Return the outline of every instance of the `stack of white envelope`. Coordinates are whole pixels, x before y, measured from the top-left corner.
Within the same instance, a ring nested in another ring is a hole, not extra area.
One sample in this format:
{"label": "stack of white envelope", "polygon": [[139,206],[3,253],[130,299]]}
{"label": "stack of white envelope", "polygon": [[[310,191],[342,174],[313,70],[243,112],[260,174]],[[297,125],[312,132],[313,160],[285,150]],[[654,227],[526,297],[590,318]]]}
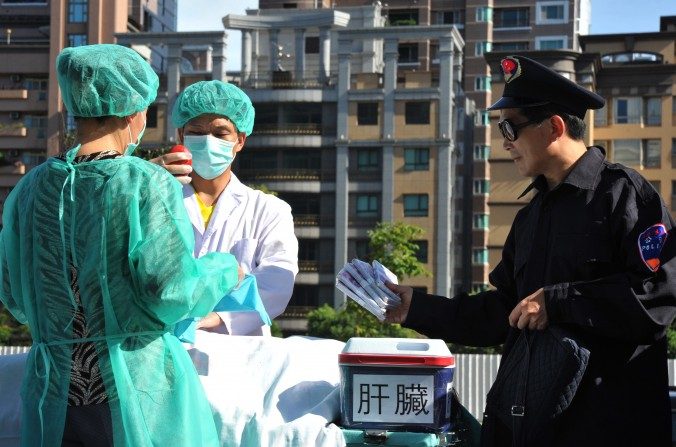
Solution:
{"label": "stack of white envelope", "polygon": [[357,303],[375,316],[380,321],[385,320],[385,311],[390,308],[397,307],[401,302],[400,298],[385,286],[385,282],[398,283],[397,278],[394,274],[379,262],[375,260],[371,264],[354,258],[341,269],[336,279],[336,287]]}

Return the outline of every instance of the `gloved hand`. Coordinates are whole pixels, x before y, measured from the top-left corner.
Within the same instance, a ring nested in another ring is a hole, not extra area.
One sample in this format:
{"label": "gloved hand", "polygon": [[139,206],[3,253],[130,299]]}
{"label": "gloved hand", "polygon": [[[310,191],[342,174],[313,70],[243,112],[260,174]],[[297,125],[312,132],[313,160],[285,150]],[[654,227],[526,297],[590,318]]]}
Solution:
{"label": "gloved hand", "polygon": [[192,166],[188,164],[184,164],[174,163],[179,161],[188,160],[192,158],[191,154],[187,152],[177,152],[175,153],[168,153],[149,160],[151,162],[159,165],[165,168],[170,173],[182,184],[187,184],[191,182],[190,174],[193,170]]}

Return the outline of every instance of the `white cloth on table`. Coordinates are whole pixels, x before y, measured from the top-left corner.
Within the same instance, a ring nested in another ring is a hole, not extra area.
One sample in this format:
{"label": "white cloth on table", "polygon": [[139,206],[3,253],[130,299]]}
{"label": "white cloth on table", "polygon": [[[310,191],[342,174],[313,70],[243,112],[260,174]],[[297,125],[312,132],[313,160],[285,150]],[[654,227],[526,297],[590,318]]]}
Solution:
{"label": "white cloth on table", "polygon": [[[340,405],[338,356],[345,344],[336,340],[301,337],[278,338],[272,337],[235,337],[197,330],[194,344],[189,350],[220,428],[221,445],[225,447],[293,447],[297,446],[344,447],[345,442],[340,428],[332,422],[340,420]],[[19,446],[20,422],[20,399],[19,394],[26,354],[0,356],[0,388],[3,397],[0,401],[0,446]]]}

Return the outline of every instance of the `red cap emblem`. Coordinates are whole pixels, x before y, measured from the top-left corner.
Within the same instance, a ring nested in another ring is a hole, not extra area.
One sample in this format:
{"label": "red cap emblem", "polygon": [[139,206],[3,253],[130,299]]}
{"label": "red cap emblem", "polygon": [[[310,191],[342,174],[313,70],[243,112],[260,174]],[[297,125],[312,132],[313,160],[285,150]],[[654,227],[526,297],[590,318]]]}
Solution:
{"label": "red cap emblem", "polygon": [[521,75],[521,68],[520,64],[518,60],[512,57],[506,57],[501,62],[501,66],[503,71],[505,82],[508,83],[516,78]]}

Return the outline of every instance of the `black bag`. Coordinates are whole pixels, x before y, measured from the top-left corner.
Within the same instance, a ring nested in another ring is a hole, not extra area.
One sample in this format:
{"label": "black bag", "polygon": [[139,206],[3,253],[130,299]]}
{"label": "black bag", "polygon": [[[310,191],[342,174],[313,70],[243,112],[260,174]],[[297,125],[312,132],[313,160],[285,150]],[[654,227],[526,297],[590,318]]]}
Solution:
{"label": "black bag", "polygon": [[500,368],[494,384],[487,396],[487,410],[507,427],[511,428],[513,436],[512,447],[546,445],[550,443],[560,416],[569,406],[577,390],[587,366],[590,353],[559,328],[551,327],[543,331],[522,331]]}

